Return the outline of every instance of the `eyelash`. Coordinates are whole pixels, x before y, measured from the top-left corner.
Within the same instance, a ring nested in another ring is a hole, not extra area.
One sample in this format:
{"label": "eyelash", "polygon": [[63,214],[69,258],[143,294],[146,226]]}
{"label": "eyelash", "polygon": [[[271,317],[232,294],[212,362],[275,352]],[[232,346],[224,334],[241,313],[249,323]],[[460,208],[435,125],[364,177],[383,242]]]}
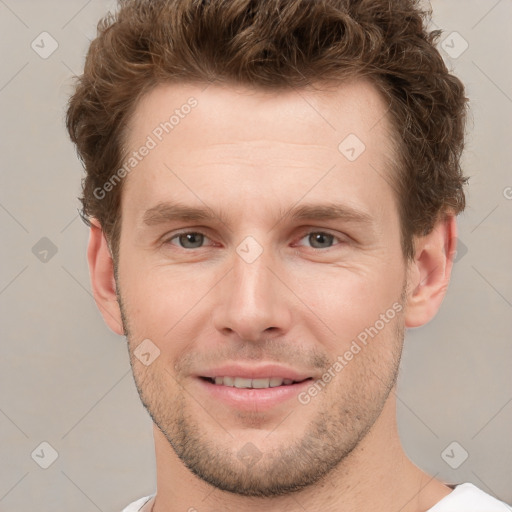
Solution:
{"label": "eyelash", "polygon": [[[203,246],[196,248],[187,248],[181,247],[171,243],[171,241],[178,238],[183,235],[192,234],[197,235],[201,235],[208,239],[209,239],[208,235],[200,231],[194,231],[184,231],[176,233],[170,237],[164,240],[164,245],[173,245],[176,247],[185,251],[191,251],[204,248]],[[341,237],[335,235],[327,231],[317,230],[310,230],[303,233],[299,240],[301,240],[308,236],[312,234],[319,234],[331,236],[340,243],[344,243]],[[325,251],[329,249],[333,249],[335,247],[333,246],[325,248],[321,248],[309,247],[311,249],[318,251]]]}

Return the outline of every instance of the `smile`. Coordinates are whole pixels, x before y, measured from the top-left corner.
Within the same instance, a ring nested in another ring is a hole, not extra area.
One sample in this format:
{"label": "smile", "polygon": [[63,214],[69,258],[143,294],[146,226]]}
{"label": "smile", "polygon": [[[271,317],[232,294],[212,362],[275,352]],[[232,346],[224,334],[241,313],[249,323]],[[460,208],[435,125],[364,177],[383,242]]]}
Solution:
{"label": "smile", "polygon": [[241,389],[241,388],[262,389],[283,386],[287,386],[301,382],[305,380],[309,380],[312,378],[308,378],[297,381],[287,378],[278,377],[258,378],[253,379],[241,377],[231,377],[227,376],[221,377],[201,377],[215,385],[222,386],[233,387]]}

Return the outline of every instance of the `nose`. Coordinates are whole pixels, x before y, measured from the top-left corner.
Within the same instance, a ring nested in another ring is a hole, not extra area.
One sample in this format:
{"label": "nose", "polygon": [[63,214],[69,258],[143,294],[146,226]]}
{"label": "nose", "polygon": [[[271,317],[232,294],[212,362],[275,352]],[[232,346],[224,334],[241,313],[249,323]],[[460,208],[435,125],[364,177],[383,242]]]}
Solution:
{"label": "nose", "polygon": [[269,250],[264,249],[262,253],[255,261],[249,262],[244,260],[238,253],[234,253],[232,270],[220,284],[217,288],[216,304],[213,315],[213,321],[216,329],[226,335],[236,334],[242,340],[255,342],[284,334],[290,329],[291,317],[290,301],[292,295],[283,282],[286,282],[274,260]]}

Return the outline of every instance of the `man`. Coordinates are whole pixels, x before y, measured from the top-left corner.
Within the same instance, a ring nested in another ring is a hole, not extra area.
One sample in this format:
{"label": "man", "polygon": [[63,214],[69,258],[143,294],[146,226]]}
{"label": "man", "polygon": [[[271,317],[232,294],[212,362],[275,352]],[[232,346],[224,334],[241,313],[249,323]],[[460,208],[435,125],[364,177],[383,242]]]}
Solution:
{"label": "man", "polygon": [[362,511],[403,512],[504,511],[510,508],[468,483],[451,485],[431,477],[406,458],[397,433],[395,390],[405,328],[425,325],[437,313],[448,286],[456,245],[456,216],[464,207],[464,179],[459,164],[464,134],[466,100],[462,83],[448,72],[434,45],[438,33],[427,33],[423,14],[412,0],[209,0],[122,1],[119,13],[102,21],[68,109],[67,126],[86,168],[82,200],[84,217],[91,227],[88,254],[94,296],[109,328],[127,338],[135,382],[143,403],[153,419],[157,469],[157,493],[132,503],[124,511]]}

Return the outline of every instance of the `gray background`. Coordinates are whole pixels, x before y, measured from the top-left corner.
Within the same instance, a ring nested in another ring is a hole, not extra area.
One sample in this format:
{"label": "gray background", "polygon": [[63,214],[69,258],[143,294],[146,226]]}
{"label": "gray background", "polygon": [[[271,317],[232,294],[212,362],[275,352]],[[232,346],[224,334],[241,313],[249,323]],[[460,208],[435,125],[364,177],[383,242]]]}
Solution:
{"label": "gray background", "polygon": [[[131,500],[156,490],[151,420],[140,404],[132,378],[124,339],[107,330],[92,298],[86,261],[87,229],[77,216],[81,169],[63,126],[66,102],[72,88],[71,75],[81,73],[88,40],[94,36],[97,21],[114,3],[99,0],[59,1],[0,0],[0,32],[3,62],[0,69],[1,147],[0,223],[2,230],[0,292],[2,356],[0,360],[0,510],[33,511],[119,511]],[[444,29],[441,50],[449,67],[465,82],[472,107],[465,159],[465,172],[471,176],[467,210],[459,219],[459,237],[462,242],[448,295],[438,316],[428,326],[408,332],[398,392],[399,426],[405,449],[417,465],[446,482],[470,481],[501,499],[512,503],[512,270],[512,186],[510,138],[512,131],[512,67],[510,63],[512,0],[433,0],[434,24]],[[45,440],[59,455],[46,470],[38,465],[51,462],[51,449],[39,446]],[[59,46],[49,57],[52,41],[41,33],[46,30]]]}

